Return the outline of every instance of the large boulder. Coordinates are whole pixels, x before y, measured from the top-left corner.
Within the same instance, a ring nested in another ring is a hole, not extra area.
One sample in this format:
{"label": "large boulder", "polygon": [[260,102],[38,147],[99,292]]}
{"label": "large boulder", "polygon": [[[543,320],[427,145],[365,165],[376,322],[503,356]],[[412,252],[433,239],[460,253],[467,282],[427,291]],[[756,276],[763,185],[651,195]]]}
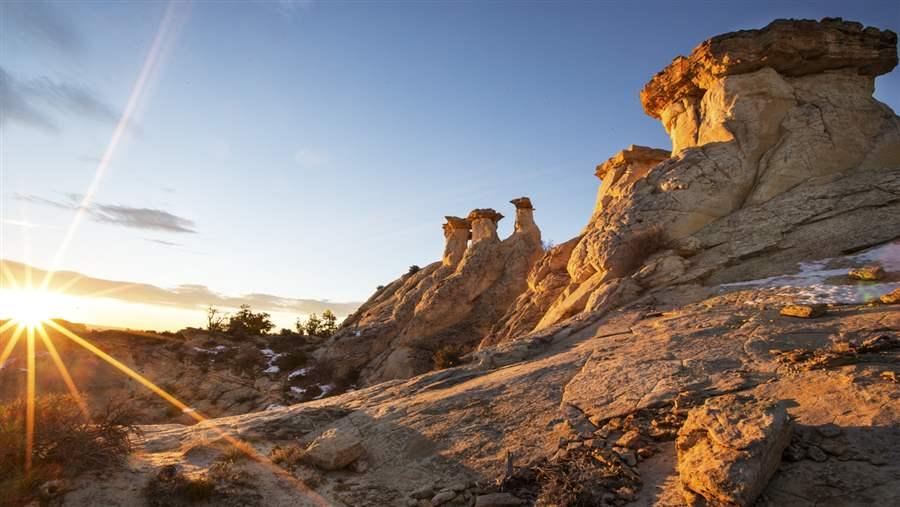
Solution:
{"label": "large boulder", "polygon": [[748,507],[753,504],[779,466],[782,453],[791,441],[792,425],[786,410],[780,404],[733,395],[709,399],[704,405],[690,411],[678,435],[677,443],[678,470],[686,501],[691,506],[715,505]]}

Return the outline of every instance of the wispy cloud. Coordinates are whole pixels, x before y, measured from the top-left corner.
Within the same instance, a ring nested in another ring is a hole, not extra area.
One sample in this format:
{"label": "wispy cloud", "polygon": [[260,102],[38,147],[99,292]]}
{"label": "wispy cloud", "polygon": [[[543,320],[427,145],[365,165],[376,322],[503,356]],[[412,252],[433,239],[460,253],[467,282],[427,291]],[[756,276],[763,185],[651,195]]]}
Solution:
{"label": "wispy cloud", "polygon": [[18,34],[27,38],[29,43],[47,45],[60,52],[70,56],[82,53],[85,47],[84,41],[80,33],[67,17],[58,12],[60,4],[53,4],[43,1],[33,0],[28,2],[8,2],[4,4],[4,15],[8,17],[10,24]]}
{"label": "wispy cloud", "polygon": [[176,247],[181,247],[182,245],[183,244],[158,239],[148,238],[144,238],[144,240],[150,242],[158,244],[165,246]]}
{"label": "wispy cloud", "polygon": [[[302,299],[285,297],[262,293],[253,293],[237,296],[230,296],[215,292],[205,285],[187,284],[168,289],[149,284],[125,282],[95,278],[75,272],[61,271],[56,274],[52,280],[49,290],[66,287],[66,294],[84,297],[102,297],[128,302],[199,310],[209,305],[230,309],[246,304],[257,310],[273,312],[301,314],[320,313],[328,309],[341,316],[351,314],[361,304],[356,302],[336,302],[320,299]],[[0,272],[10,274],[20,281],[25,279],[27,269],[31,269],[31,277],[36,280],[42,280],[46,273],[44,270],[13,261],[1,260],[6,269]]]}
{"label": "wispy cloud", "polygon": [[59,81],[45,76],[22,81],[0,66],[0,108],[4,113],[0,118],[0,122],[15,121],[27,126],[50,132],[58,132],[60,129],[55,118],[58,114],[71,115],[110,124],[115,123],[118,119],[118,114],[93,91],[78,84]]}
{"label": "wispy cloud", "polygon": [[55,200],[31,194],[15,194],[16,199],[54,208],[68,210],[77,210],[82,209],[96,222],[112,224],[135,229],[154,230],[178,233],[196,233],[196,227],[193,221],[166,211],[157,209],[98,203],[93,203],[84,209],[81,205],[82,197],[78,194],[65,194],[65,200]]}

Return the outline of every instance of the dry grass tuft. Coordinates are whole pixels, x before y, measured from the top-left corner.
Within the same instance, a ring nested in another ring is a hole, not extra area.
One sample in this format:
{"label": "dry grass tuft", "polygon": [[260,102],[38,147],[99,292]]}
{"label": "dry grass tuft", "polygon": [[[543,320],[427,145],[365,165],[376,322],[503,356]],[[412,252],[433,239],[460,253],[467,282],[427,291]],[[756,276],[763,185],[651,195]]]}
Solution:
{"label": "dry grass tuft", "polygon": [[36,425],[32,455],[33,467],[29,473],[25,474],[26,436],[26,402],[22,398],[0,406],[0,496],[7,505],[22,505],[37,496],[40,486],[49,482],[74,477],[86,471],[103,469],[119,462],[131,452],[133,447],[132,437],[135,433],[134,416],[131,407],[123,403],[111,402],[104,411],[92,415],[92,421],[86,421],[74,399],[67,395],[46,395],[35,399],[35,413]]}

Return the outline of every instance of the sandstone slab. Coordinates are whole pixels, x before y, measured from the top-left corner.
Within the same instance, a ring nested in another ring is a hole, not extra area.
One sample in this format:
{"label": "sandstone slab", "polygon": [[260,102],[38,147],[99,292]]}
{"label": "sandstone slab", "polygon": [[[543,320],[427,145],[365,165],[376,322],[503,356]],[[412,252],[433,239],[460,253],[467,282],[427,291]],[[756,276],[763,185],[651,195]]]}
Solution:
{"label": "sandstone slab", "polygon": [[791,440],[792,428],[786,409],[777,403],[730,395],[709,400],[702,406],[690,411],[680,431],[676,444],[678,455],[678,467],[681,483],[685,490],[685,498],[689,505],[732,505],[748,507],[753,504],[777,469],[783,452]]}

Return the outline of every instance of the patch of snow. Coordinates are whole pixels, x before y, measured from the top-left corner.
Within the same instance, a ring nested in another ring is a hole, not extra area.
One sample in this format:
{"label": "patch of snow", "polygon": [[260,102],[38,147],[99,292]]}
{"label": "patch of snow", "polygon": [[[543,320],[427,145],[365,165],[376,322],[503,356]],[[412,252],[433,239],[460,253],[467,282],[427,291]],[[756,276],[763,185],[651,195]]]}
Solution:
{"label": "patch of snow", "polygon": [[[842,283],[825,283],[827,279],[848,274],[849,268],[826,269],[827,265],[837,259],[829,258],[811,262],[800,263],[798,272],[794,274],[775,276],[754,280],[723,284],[721,288],[785,289],[776,296],[790,296],[799,302],[835,304],[861,304],[869,302],[900,287],[900,282],[862,282],[849,279]],[[900,242],[893,242],[879,246],[858,254],[837,258],[850,265],[857,266],[868,264],[879,264],[888,272],[900,271]],[[756,304],[762,301],[747,301],[747,304]]]}
{"label": "patch of snow", "polygon": [[311,368],[302,368],[292,372],[288,375],[288,379],[292,379],[299,376],[305,376]]}
{"label": "patch of snow", "polygon": [[215,351],[220,352],[226,350],[229,348],[223,345],[219,345],[214,348]]}
{"label": "patch of snow", "polygon": [[284,408],[285,406],[280,404],[275,403],[268,405],[265,409],[265,411],[275,410],[277,409]]}
{"label": "patch of snow", "polygon": [[330,384],[322,385],[317,383],[317,387],[321,390],[321,393],[313,399],[320,399],[327,395],[328,394],[334,389],[334,385]]}
{"label": "patch of snow", "polygon": [[304,394],[307,390],[307,389],[299,387],[294,386],[289,389],[294,393],[299,394]]}
{"label": "patch of snow", "polygon": [[264,355],[268,357],[271,357],[275,355],[275,352],[271,349],[267,348],[265,349],[261,349],[260,352]]}
{"label": "patch of snow", "polygon": [[280,368],[278,366],[272,365],[265,370],[264,369],[264,373],[271,374],[276,374],[280,372]]}

